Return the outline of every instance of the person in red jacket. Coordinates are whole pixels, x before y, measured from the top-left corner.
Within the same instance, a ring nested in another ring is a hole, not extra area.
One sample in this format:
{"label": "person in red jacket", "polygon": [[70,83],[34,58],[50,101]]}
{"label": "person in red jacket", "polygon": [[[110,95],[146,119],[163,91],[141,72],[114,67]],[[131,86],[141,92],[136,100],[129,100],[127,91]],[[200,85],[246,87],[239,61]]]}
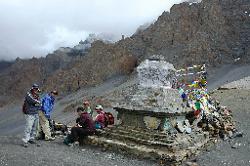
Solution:
{"label": "person in red jacket", "polygon": [[97,114],[94,120],[95,120],[95,127],[96,129],[100,129],[105,128],[105,112],[103,111],[103,107],[101,105],[97,105],[95,109],[95,110],[97,113]]}
{"label": "person in red jacket", "polygon": [[89,135],[93,135],[95,132],[95,127],[94,122],[90,115],[85,111],[83,107],[78,107],[77,109],[77,113],[79,117],[76,120],[76,126],[72,127],[71,129],[71,133],[64,141],[65,144],[69,145],[71,143],[79,141],[79,139],[83,138]]}

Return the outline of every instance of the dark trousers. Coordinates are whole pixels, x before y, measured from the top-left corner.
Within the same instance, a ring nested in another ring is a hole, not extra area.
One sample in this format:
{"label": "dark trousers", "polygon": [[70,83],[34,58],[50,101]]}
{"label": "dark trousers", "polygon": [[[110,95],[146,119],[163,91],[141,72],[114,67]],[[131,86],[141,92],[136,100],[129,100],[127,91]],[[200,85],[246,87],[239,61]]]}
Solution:
{"label": "dark trousers", "polygon": [[73,142],[75,141],[79,141],[79,139],[83,139],[83,138],[88,136],[89,135],[93,135],[91,134],[93,133],[88,130],[81,127],[72,127],[71,130],[71,138]]}

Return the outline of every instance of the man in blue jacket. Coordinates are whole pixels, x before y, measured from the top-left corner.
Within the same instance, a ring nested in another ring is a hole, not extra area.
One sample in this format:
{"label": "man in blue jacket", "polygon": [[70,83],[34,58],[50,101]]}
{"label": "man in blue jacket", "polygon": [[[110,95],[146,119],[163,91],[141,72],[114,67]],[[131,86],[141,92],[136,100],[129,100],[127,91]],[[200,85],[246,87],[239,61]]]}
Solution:
{"label": "man in blue jacket", "polygon": [[39,121],[41,129],[44,132],[45,136],[45,140],[48,141],[54,140],[55,139],[51,136],[50,125],[49,127],[49,122],[51,115],[51,113],[53,110],[55,100],[55,96],[59,94],[58,93],[57,91],[51,91],[51,92],[45,95],[42,99],[42,107],[40,112],[39,110]]}
{"label": "man in blue jacket", "polygon": [[25,127],[24,133],[24,137],[22,140],[24,143],[24,147],[26,147],[28,146],[28,142],[31,143],[35,143],[34,140],[36,135],[36,131],[38,123],[38,113],[41,108],[41,103],[39,99],[39,94],[40,92],[39,87],[37,84],[33,84],[32,88],[27,92],[23,106],[23,110],[22,110],[24,114],[26,122]]}

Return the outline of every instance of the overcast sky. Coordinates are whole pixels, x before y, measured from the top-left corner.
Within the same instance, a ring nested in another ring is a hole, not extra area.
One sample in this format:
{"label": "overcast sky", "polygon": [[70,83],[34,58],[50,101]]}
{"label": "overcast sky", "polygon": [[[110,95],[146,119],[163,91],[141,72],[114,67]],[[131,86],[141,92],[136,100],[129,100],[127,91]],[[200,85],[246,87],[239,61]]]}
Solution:
{"label": "overcast sky", "polygon": [[77,44],[81,39],[83,40],[87,37],[89,33],[106,33],[121,37],[121,34],[128,36],[134,33],[137,28],[144,23],[151,22],[156,19],[164,11],[168,11],[173,4],[179,3],[184,0],[0,0],[0,60],[4,59],[7,60],[14,59],[17,57],[25,58],[34,56],[38,57],[45,56],[48,52],[52,52],[59,47],[71,47]]}

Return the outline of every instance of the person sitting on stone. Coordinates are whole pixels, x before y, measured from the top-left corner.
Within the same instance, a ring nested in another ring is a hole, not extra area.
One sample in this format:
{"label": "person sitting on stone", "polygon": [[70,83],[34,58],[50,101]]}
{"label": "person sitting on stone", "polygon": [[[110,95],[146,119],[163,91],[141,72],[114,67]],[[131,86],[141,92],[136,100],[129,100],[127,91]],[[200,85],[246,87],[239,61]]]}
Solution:
{"label": "person sitting on stone", "polygon": [[93,113],[92,108],[91,110],[89,101],[84,101],[83,103],[84,109],[87,113],[88,112],[91,117],[92,117]]}
{"label": "person sitting on stone", "polygon": [[64,141],[65,144],[69,145],[71,143],[78,142],[85,137],[87,137],[89,135],[93,135],[95,132],[95,127],[94,122],[90,115],[85,111],[83,107],[78,107],[77,110],[78,118],[76,120],[76,126],[72,127],[71,130],[71,134],[67,136],[65,140]]}
{"label": "person sitting on stone", "polygon": [[95,127],[96,129],[100,129],[105,128],[105,111],[104,113],[102,105],[97,105],[95,108],[95,110],[97,113],[96,117],[94,119],[95,123]]}

